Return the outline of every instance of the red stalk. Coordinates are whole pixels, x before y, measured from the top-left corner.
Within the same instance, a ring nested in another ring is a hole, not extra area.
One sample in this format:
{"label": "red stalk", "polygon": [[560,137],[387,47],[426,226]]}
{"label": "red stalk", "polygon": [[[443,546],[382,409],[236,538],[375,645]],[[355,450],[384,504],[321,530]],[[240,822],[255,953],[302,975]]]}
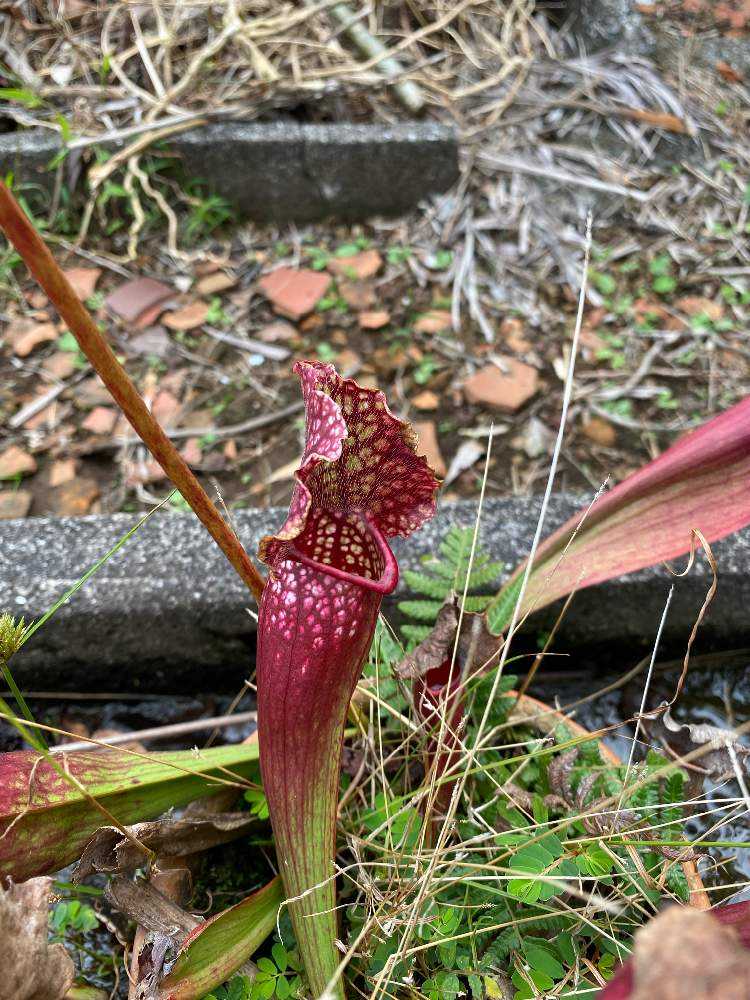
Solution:
{"label": "red stalk", "polygon": [[134,385],[108,345],[90,314],[75,293],[47,247],[5,184],[0,181],[0,225],[67,325],[80,347],[143,442],[199,518],[259,602],[265,582],[230,527],[223,519],[182,457],[149,411]]}
{"label": "red stalk", "polygon": [[[297,363],[306,406],[306,444],[287,521],[279,533],[262,541],[260,555],[271,571],[261,604],[258,628],[258,714],[261,769],[273,827],[278,860],[299,947],[313,995],[320,996],[335,975],[337,966],[334,868],[336,812],[343,733],[349,702],[372,639],[381,599],[397,585],[398,567],[385,539],[394,535],[408,535],[434,513],[436,482],[424,459],[416,457],[414,433],[388,411],[383,394],[340,378],[330,364]],[[333,988],[333,996],[344,997],[340,981]]]}

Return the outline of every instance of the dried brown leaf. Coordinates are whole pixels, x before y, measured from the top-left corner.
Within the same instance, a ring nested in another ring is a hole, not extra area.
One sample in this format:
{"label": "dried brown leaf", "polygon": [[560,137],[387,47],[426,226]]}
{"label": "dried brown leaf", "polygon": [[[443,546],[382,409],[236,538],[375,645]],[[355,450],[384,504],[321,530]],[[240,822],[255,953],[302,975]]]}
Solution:
{"label": "dried brown leaf", "polygon": [[138,957],[135,973],[136,979],[129,995],[135,1000],[155,1000],[165,960],[169,957],[174,958],[178,949],[190,932],[202,923],[201,919],[192,915],[145,880],[134,881],[118,875],[113,878],[106,889],[106,896],[113,907],[137,923],[139,928],[136,938]]}
{"label": "dried brown leaf", "polygon": [[429,635],[399,662],[395,668],[396,674],[406,679],[415,679],[423,676],[429,671],[442,663],[455,639],[455,634],[458,624],[459,614],[457,604],[454,598],[449,598],[443,605],[439,612],[434,626]]}
{"label": "dried brown leaf", "polygon": [[551,759],[548,768],[548,779],[551,792],[569,803],[573,802],[573,791],[571,782],[573,768],[580,752],[576,746]]}
{"label": "dried brown leaf", "polygon": [[178,858],[201,852],[241,836],[256,822],[256,818],[247,812],[235,813],[224,813],[213,816],[162,820],[137,824],[129,828],[134,840],[128,840],[114,827],[102,827],[85,846],[76,874],[78,880],[98,872],[113,872],[132,873],[146,862],[146,854],[138,848],[135,840],[153,851],[161,859]]}
{"label": "dried brown leaf", "polygon": [[734,763],[727,747],[731,744],[737,761],[747,774],[750,757],[750,748],[742,745],[733,731],[707,724],[682,724],[673,719],[668,708],[661,716],[660,721],[663,734],[671,747],[682,755],[700,746],[711,744],[713,748],[702,756],[699,762],[701,766],[707,769],[711,776],[715,779],[734,773]]}
{"label": "dried brown leaf", "polygon": [[415,679],[440,665],[448,656],[452,655],[456,631],[460,618],[461,630],[457,657],[464,674],[479,670],[486,670],[498,656],[502,647],[502,639],[489,633],[484,615],[465,612],[460,616],[460,596],[454,595],[447,598],[438,615],[435,625],[429,635],[396,665],[395,672],[404,679]]}
{"label": "dried brown leaf", "polygon": [[0,1000],[62,1000],[72,985],[74,976],[74,966],[63,945],[48,943],[48,901],[52,885],[51,877],[34,878],[5,890],[0,890]]}
{"label": "dried brown leaf", "polygon": [[186,911],[145,881],[133,881],[121,876],[115,876],[105,890],[106,896],[114,908],[148,930],[176,940],[181,939],[202,921]]}

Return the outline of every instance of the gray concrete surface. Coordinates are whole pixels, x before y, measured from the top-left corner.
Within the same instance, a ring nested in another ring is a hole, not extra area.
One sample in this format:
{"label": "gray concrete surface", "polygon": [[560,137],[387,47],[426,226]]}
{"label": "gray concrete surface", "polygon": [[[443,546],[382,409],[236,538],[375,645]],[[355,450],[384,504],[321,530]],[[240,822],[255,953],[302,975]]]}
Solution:
{"label": "gray concrete surface", "polygon": [[457,140],[452,130],[430,122],[379,126],[345,124],[304,125],[281,122],[265,125],[233,122],[213,125],[181,135],[174,144],[190,174],[208,179],[214,189],[232,202],[248,218],[270,221],[310,221],[331,217],[346,220],[360,220],[376,214],[393,216],[405,213],[427,196],[447,190],[458,177]]}
{"label": "gray concrete surface", "polygon": [[[246,590],[193,516],[167,513],[154,516],[37,634],[13,661],[15,675],[25,689],[168,691],[235,688],[252,666],[255,627]],[[34,519],[0,523],[0,610],[36,619],[135,523],[134,517],[125,514],[71,519]],[[577,595],[570,609],[556,649],[572,653],[568,664],[613,670],[650,648],[672,579],[664,568],[641,571]],[[750,530],[714,545],[720,569],[719,592],[696,643],[696,652],[739,645],[750,638]],[[488,499],[482,517],[481,541],[494,557],[512,567],[528,552],[539,507],[539,498]],[[664,649],[680,654],[710,583],[706,563],[699,561],[690,576],[678,581],[665,633]],[[435,520],[411,538],[394,544],[402,568],[418,568],[421,557],[434,551],[451,523],[473,524],[477,509],[472,502],[443,503]],[[253,553],[258,539],[283,522],[282,510],[238,512],[237,520],[243,543]],[[571,497],[554,498],[547,522],[550,530],[581,506]],[[533,617],[529,641],[557,615],[554,607]],[[393,598],[384,610],[394,612]],[[403,584],[396,598],[405,596]]]}
{"label": "gray concrete surface", "polygon": [[0,175],[4,178],[11,174],[16,184],[37,186],[50,194],[53,190],[55,179],[55,170],[49,168],[49,164],[62,147],[59,138],[52,132],[45,129],[31,129],[4,133],[0,133]]}
{"label": "gray concrete surface", "polygon": [[[423,198],[446,191],[458,177],[458,142],[453,129],[427,121],[386,126],[339,123],[316,125],[282,121],[266,124],[234,121],[208,124],[173,137],[168,147],[182,158],[187,175],[206,182],[214,192],[229,200],[241,217],[260,221],[301,223],[326,218],[348,221],[364,220],[375,215],[397,216],[413,209]],[[45,169],[62,145],[52,132],[32,130],[0,134],[0,176],[11,172],[20,183],[33,183],[51,190],[55,173]]]}

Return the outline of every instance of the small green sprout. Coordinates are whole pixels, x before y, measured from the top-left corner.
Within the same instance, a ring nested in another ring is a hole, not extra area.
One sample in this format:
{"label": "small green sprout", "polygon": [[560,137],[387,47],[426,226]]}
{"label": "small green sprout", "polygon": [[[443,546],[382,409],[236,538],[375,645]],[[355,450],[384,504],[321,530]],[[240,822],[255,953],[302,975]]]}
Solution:
{"label": "small green sprout", "polygon": [[605,297],[609,297],[616,291],[617,287],[616,281],[611,275],[596,271],[590,271],[590,280],[599,293]]}
{"label": "small green sprout", "polygon": [[410,258],[412,253],[411,248],[402,246],[394,246],[387,249],[386,256],[389,264],[400,264],[404,263]]}
{"label": "small green sprout", "polygon": [[6,663],[15,654],[22,644],[24,635],[26,631],[26,626],[23,618],[17,621],[8,613],[3,613],[0,617],[0,662]]}

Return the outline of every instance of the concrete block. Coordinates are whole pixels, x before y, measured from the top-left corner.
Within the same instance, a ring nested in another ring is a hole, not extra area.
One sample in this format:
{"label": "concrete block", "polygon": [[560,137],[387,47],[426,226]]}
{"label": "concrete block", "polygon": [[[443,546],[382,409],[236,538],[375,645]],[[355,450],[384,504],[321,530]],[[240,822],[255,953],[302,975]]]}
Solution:
{"label": "concrete block", "polygon": [[263,221],[311,221],[331,217],[351,221],[362,220],[374,215],[398,215],[407,212],[427,196],[447,190],[458,177],[457,142],[454,131],[433,123],[410,123],[391,126],[342,124],[301,125],[284,122],[265,124],[226,122],[185,133],[171,143],[192,176],[207,178],[215,191],[230,200],[245,217]]}
{"label": "concrete block", "polygon": [[[262,222],[307,222],[328,218],[344,221],[364,220],[375,215],[396,216],[410,211],[424,198],[447,190],[458,178],[458,142],[453,129],[429,121],[388,126],[340,123],[304,125],[285,121],[263,124],[234,121],[210,124],[174,136],[168,147],[182,159],[187,175],[206,182],[215,193],[227,199],[241,217]],[[0,170],[4,176],[10,170],[19,181],[38,183],[50,189],[55,175],[44,169],[61,147],[58,137],[48,131],[29,130],[0,134]]]}
{"label": "concrete block", "polygon": [[16,183],[39,186],[50,194],[54,186],[55,172],[47,167],[63,146],[54,132],[44,129],[22,130],[0,134],[0,176],[5,177],[11,173]]}
{"label": "concrete block", "polygon": [[[246,590],[193,515],[155,514],[37,634],[13,661],[14,674],[24,689],[191,691],[204,689],[235,690],[253,667],[255,622]],[[0,522],[0,610],[37,619],[136,522],[130,514],[69,519],[45,518]],[[623,669],[650,649],[673,577],[662,567],[641,571],[578,594],[572,604],[555,649],[572,654],[566,665],[605,670]],[[750,638],[750,531],[746,530],[713,546],[720,568],[719,592],[699,635],[695,652],[741,645]],[[481,542],[494,558],[507,564],[509,572],[527,553],[536,524],[540,498],[488,499],[482,515]],[[711,580],[707,565],[700,559],[689,576],[678,581],[664,636],[663,652],[680,656]],[[402,568],[419,568],[421,558],[434,552],[451,524],[472,525],[477,518],[474,502],[443,503],[436,518],[410,539],[395,539],[394,547]],[[243,544],[253,554],[259,539],[283,523],[283,510],[240,511],[236,518]],[[582,499],[564,496],[553,499],[547,522],[550,531],[583,504]],[[556,606],[534,616],[527,627],[529,647],[535,648],[535,635],[555,621]],[[403,582],[383,610],[393,615],[396,600],[408,595]]]}

